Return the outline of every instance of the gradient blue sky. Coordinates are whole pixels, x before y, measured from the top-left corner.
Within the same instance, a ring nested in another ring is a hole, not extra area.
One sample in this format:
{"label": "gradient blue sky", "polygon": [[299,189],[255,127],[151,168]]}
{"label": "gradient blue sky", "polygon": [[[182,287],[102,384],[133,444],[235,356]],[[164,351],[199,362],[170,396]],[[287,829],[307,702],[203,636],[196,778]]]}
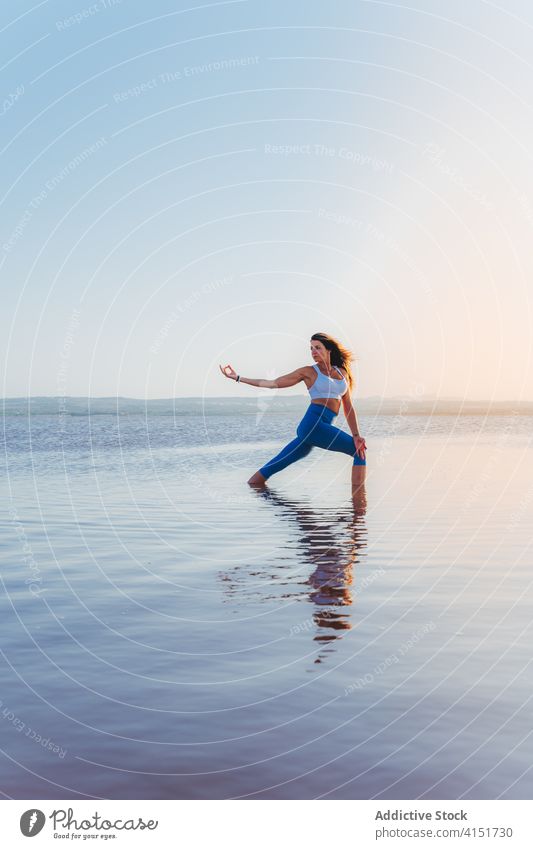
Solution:
{"label": "gradient blue sky", "polygon": [[420,395],[533,400],[532,332],[533,212],[532,117],[533,7],[527,2],[420,2],[259,2],[255,0],[205,4],[100,0],[93,2],[2,3],[0,29],[2,64],[1,147],[2,151],[1,326],[3,396],[64,395],[156,397],[258,394],[264,390],[231,384],[219,374],[218,363],[229,362],[246,377],[273,377],[310,362],[309,337],[317,329],[338,335],[357,357],[357,395]]}

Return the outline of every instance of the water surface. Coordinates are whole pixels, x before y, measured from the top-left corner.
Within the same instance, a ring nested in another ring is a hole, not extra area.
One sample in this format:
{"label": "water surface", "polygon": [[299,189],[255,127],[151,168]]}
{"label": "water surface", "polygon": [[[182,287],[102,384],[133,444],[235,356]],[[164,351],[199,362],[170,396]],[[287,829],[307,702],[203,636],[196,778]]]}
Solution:
{"label": "water surface", "polygon": [[366,508],[350,501],[348,458],[316,449],[306,458],[273,478],[265,492],[251,491],[244,481],[295,434],[295,413],[266,413],[250,415],[132,416],[6,416],[3,420],[4,445],[1,628],[0,789],[11,798],[532,798],[531,762],[531,650],[533,458],[531,417],[364,417],[361,423],[369,445]]}

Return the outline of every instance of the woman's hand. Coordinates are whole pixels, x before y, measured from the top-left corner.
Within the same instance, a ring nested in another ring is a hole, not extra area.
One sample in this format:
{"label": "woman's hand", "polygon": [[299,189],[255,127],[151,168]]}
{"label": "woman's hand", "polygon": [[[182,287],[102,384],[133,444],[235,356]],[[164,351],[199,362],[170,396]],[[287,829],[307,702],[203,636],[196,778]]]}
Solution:
{"label": "woman's hand", "polygon": [[354,436],[354,441],[356,452],[361,459],[366,459],[366,448],[367,450],[366,442],[364,438],[360,436]]}
{"label": "woman's hand", "polygon": [[231,379],[236,380],[237,374],[232,367],[228,364],[223,367],[219,363],[219,368],[224,376]]}

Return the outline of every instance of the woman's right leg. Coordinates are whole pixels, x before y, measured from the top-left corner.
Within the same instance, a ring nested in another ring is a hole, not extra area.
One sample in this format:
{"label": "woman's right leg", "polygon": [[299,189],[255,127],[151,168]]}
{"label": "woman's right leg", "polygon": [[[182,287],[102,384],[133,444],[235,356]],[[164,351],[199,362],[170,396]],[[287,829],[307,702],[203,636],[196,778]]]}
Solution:
{"label": "woman's right leg", "polygon": [[311,445],[296,437],[281,450],[281,452],[261,467],[257,473],[247,483],[259,483],[261,479],[254,479],[259,473],[265,481],[268,478],[309,454],[312,448]]}

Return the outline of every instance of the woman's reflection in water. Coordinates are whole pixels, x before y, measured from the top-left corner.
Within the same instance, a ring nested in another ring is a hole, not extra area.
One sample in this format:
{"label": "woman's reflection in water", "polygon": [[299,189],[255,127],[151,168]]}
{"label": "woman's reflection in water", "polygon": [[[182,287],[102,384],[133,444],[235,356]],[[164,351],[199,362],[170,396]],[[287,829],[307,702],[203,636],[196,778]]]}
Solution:
{"label": "woman's reflection in water", "polygon": [[[266,485],[254,491],[256,495],[277,507],[281,508],[280,517],[295,523],[299,534],[295,545],[297,561],[310,564],[314,568],[307,578],[304,569],[298,569],[296,584],[302,588],[294,592],[287,592],[287,569],[294,573],[294,566],[290,567],[286,564],[287,557],[284,550],[279,566],[274,574],[268,575],[247,571],[246,575],[255,581],[262,576],[270,578],[269,591],[278,583],[283,583],[285,589],[277,596],[283,598],[301,598],[303,588],[310,585],[311,589],[306,592],[307,597],[314,606],[312,621],[316,629],[313,639],[320,644],[328,644],[318,653],[315,663],[320,663],[333,649],[332,643],[345,631],[351,629],[351,607],[354,601],[353,594],[354,571],[365,552],[367,531],[366,526],[366,490],[363,483],[345,509],[325,510],[317,511],[271,489]],[[236,589],[234,569],[230,576],[225,574],[224,579],[230,583],[226,587],[232,595]],[[310,631],[312,626],[310,620],[294,624],[294,629]],[[241,575],[246,567],[240,566]]]}

